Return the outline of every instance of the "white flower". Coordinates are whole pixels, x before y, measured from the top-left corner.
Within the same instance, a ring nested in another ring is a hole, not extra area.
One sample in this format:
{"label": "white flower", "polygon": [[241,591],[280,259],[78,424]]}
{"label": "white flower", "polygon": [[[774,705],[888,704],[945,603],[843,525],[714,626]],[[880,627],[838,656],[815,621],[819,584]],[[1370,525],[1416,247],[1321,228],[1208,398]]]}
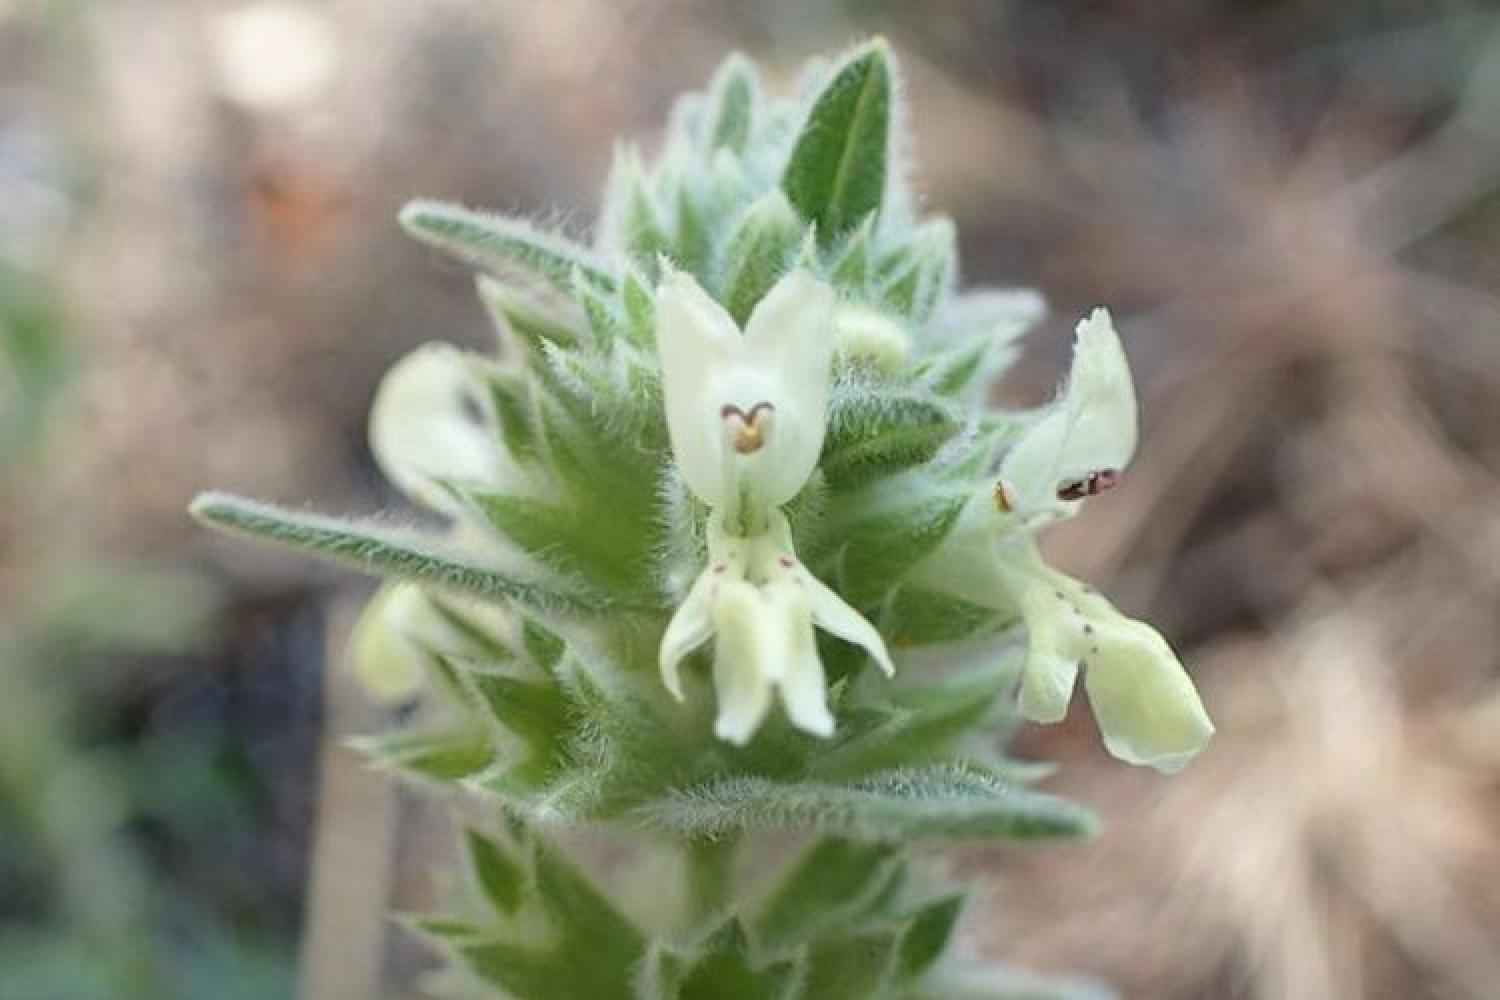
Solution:
{"label": "white flower", "polygon": [[1077,328],[1077,343],[1066,389],[1018,439],[1002,460],[996,494],[971,501],[951,535],[912,572],[914,581],[1006,614],[1019,614],[1027,629],[1028,647],[1020,694],[1021,713],[1035,722],[1052,723],[1064,717],[1081,667],[1087,692],[1107,749],[1122,760],[1168,772],[1180,769],[1205,746],[1215,730],[1176,655],[1155,628],[1124,616],[1094,591],[1046,565],[1035,548],[1034,529],[1076,512],[1082,498],[1111,486],[1132,455],[1136,444],[1136,403],[1128,366],[1107,312],[1098,309]]}
{"label": "white flower", "polygon": [[1072,514],[1083,497],[1111,486],[1133,455],[1137,440],[1137,404],[1130,371],[1109,313],[1101,307],[1077,325],[1073,360],[1065,390],[1048,405],[1012,446],[1001,463],[996,498],[1003,507],[1035,522]]}
{"label": "white flower", "polygon": [[378,702],[395,704],[414,698],[422,688],[425,675],[423,645],[432,643],[433,637],[446,635],[448,629],[419,586],[405,582],[391,582],[382,586],[364,608],[350,636],[348,652],[356,677],[369,695]]}
{"label": "white flower", "polygon": [[485,653],[475,642],[475,633],[506,635],[511,630],[505,610],[497,605],[455,595],[442,596],[441,604],[415,583],[393,580],[382,585],[362,611],[350,636],[347,653],[357,679],[374,700],[385,703],[400,703],[416,697],[424,687],[430,659],[434,654],[470,658]]}
{"label": "white flower", "polygon": [[714,681],[719,701],[716,735],[737,745],[747,743],[767,715],[777,691],[790,721],[803,731],[827,737],[835,726],[826,702],[825,675],[814,641],[814,625],[864,648],[888,675],[894,671],[883,641],[873,626],[801,565],[793,550],[789,525],[778,508],[801,490],[815,467],[822,446],[833,348],[833,290],[800,270],[780,280],[755,308],[742,334],[728,314],[687,273],[672,273],[657,294],[657,333],[669,434],[680,472],[691,490],[712,508],[706,529],[710,559],[663,635],[659,659],[664,684],[678,700],[684,698],[679,669],[684,656],[714,638]]}
{"label": "white flower", "polygon": [[373,455],[384,474],[416,503],[452,514],[459,503],[439,485],[443,479],[487,486],[498,483],[506,461],[494,430],[485,424],[490,413],[487,396],[472,357],[449,345],[434,343],[420,347],[397,362],[384,376],[373,401],[369,423],[369,437]]}

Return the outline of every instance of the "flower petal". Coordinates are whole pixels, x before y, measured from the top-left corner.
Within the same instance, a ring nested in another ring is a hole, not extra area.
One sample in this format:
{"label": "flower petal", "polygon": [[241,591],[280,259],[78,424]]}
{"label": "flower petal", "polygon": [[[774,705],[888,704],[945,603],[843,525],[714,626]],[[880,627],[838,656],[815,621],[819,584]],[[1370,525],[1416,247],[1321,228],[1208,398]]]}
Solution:
{"label": "flower petal", "polygon": [[662,637],[659,652],[659,667],[663,683],[677,701],[684,700],[679,668],[682,659],[713,636],[712,598],[715,581],[710,573],[704,572],[695,582],[682,604],[673,615]]}
{"label": "flower petal", "polygon": [[863,647],[887,676],[893,675],[895,670],[883,638],[866,618],[842,599],[839,595],[809,573],[804,572],[802,576],[813,620],[819,627],[840,638]]}
{"label": "flower petal", "polygon": [[833,735],[836,723],[828,708],[825,672],[817,652],[808,600],[803,588],[788,580],[767,585],[763,593],[768,618],[774,622],[776,643],[767,650],[768,659],[778,661],[780,666],[778,684],[782,702],[788,718],[796,728],[825,739]]}
{"label": "flower petal", "polygon": [[458,505],[437,482],[449,478],[494,486],[499,478],[504,460],[495,437],[472,412],[476,405],[482,414],[487,401],[476,383],[467,355],[450,345],[428,344],[403,357],[384,375],[373,401],[369,424],[370,445],[375,459],[387,477],[416,502],[451,514]]}
{"label": "flower petal", "polygon": [[1057,723],[1065,717],[1077,679],[1078,661],[1057,653],[1033,649],[1028,654],[1022,678],[1019,699],[1019,707],[1024,717],[1031,721],[1043,724]]}
{"label": "flower petal", "polygon": [[760,596],[755,587],[741,579],[722,582],[713,605],[713,615],[716,634],[714,677],[719,709],[714,731],[718,737],[736,745],[746,745],[763,721],[771,705],[771,682],[763,674],[763,609]]}
{"label": "flower petal", "polygon": [[661,367],[667,424],[673,451],[679,470],[692,491],[710,505],[721,506],[727,502],[725,467],[727,459],[719,406],[711,394],[718,377],[735,364],[743,349],[741,334],[729,314],[703,290],[689,273],[674,271],[658,289],[656,308],[656,340]]}
{"label": "flower petal", "polygon": [[1088,319],[1078,323],[1070,375],[1064,392],[1021,437],[1002,461],[1000,475],[1015,510],[1029,512],[1059,507],[1057,492],[1061,485],[1085,479],[1092,472],[1123,469],[1133,455],[1137,440],[1137,404],[1128,364],[1107,310],[1095,309]]}
{"label": "flower petal", "polygon": [[776,507],[796,496],[811,475],[820,454],[824,438],[831,369],[836,340],[832,326],[835,297],[832,288],[801,269],[782,277],[756,306],[748,320],[744,336],[747,364],[764,374],[765,382],[774,387],[775,427],[761,453],[757,453],[754,479],[757,501]]}
{"label": "flower petal", "polygon": [[1177,772],[1206,746],[1215,730],[1193,685],[1171,648],[1155,630],[1142,622],[1120,618],[1099,633],[1099,655],[1090,657],[1085,673],[1085,686],[1108,752],[1129,763],[1149,766],[1165,773]]}
{"label": "flower petal", "polygon": [[422,618],[432,616],[432,610],[420,588],[411,583],[388,583],[379,589],[362,612],[351,633],[348,648],[351,664],[361,685],[374,700],[389,704],[399,703],[414,697],[422,686],[425,674],[421,653],[412,640],[412,633],[422,629]]}

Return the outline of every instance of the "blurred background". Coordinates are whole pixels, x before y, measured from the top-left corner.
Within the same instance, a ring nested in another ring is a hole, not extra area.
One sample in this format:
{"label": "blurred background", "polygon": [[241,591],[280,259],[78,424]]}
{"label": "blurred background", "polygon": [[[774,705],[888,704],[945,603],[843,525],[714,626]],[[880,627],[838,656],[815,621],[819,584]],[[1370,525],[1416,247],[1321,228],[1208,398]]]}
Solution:
{"label": "blurred background", "polygon": [[917,190],[960,223],[966,283],[1035,284],[1055,308],[1001,394],[1025,405],[1046,399],[1065,361],[1070,323],[1096,302],[1114,307],[1141,383],[1145,444],[1124,485],[1048,540],[1054,558],[1161,626],[1193,668],[1220,733],[1205,756],[1172,781],[1106,759],[1086,711],[1024,736],[1020,752],[1061,762],[1048,787],[1098,807],[1107,825],[1094,843],[960,855],[958,871],[990,889],[971,915],[966,947],[1040,970],[1082,970],[1141,998],[1496,998],[1500,989],[1500,12],[1477,0],[734,2],[730,0],[431,0],[423,4],[180,0],[0,0],[0,999],[410,997],[427,957],[381,915],[431,898],[447,848],[440,818],[361,769],[339,740],[382,722],[336,668],[339,639],[369,585],[286,556],[208,537],[183,515],[190,495],[205,486],[359,512],[399,502],[376,476],[364,440],[365,411],[382,368],[428,338],[484,346],[490,338],[466,272],[402,238],[393,215],[419,194],[536,215],[585,234],[616,134],[652,139],[675,92],[700,85],[726,52],[742,48],[786,86],[805,57],[883,32],[903,60]]}

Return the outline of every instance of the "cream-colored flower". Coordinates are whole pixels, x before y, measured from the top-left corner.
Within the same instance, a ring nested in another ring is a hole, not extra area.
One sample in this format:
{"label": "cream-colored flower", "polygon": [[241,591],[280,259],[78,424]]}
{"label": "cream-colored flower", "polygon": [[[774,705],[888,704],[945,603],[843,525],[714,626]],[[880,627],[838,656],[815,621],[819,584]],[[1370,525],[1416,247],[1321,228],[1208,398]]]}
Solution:
{"label": "cream-colored flower", "polygon": [[498,484],[508,461],[488,420],[490,413],[487,394],[478,370],[480,360],[447,344],[433,343],[422,346],[398,361],[384,376],[374,397],[369,423],[369,440],[376,462],[387,477],[418,504],[452,514],[459,504],[440,484],[445,480],[485,486]]}
{"label": "cream-colored flower", "polygon": [[719,701],[716,735],[738,745],[749,741],[766,716],[777,693],[792,724],[814,735],[831,736],[835,723],[827,706],[824,670],[815,648],[814,625],[864,648],[888,675],[894,670],[882,639],[871,624],[802,566],[793,550],[789,526],[778,508],[801,490],[815,467],[822,446],[833,348],[833,290],[800,270],[780,280],[753,311],[742,334],[728,314],[686,273],[671,274],[657,294],[657,333],[669,434],[679,469],[689,488],[712,509],[706,527],[709,561],[668,626],[659,651],[663,682],[675,697],[683,698],[679,664],[689,652],[714,639],[714,681]]}
{"label": "cream-colored flower", "polygon": [[1001,461],[996,500],[1020,517],[1038,524],[1074,513],[1081,497],[1108,487],[1133,457],[1137,439],[1137,403],[1129,367],[1109,313],[1101,307],[1078,325],[1070,374],[1064,390],[1019,437]]}
{"label": "cream-colored flower", "polygon": [[356,677],[370,697],[383,703],[399,703],[415,697],[423,686],[426,671],[422,644],[443,633],[446,628],[419,586],[411,583],[395,582],[383,585],[362,611],[349,640],[348,654]]}
{"label": "cream-colored flower", "polygon": [[1066,388],[1020,436],[1002,460],[996,494],[972,499],[945,543],[913,569],[912,580],[1007,615],[1019,615],[1026,628],[1028,646],[1019,700],[1022,713],[1034,722],[1055,723],[1065,715],[1080,668],[1084,671],[1085,687],[1107,749],[1121,760],[1167,772],[1179,770],[1206,745],[1215,730],[1194,688],[1172,649],[1153,627],[1122,615],[1105,599],[1077,581],[1047,566],[1036,549],[1035,529],[1076,512],[1083,498],[1112,484],[1134,452],[1137,433],[1136,402],[1128,367],[1107,311],[1097,310],[1078,327],[1074,358]]}

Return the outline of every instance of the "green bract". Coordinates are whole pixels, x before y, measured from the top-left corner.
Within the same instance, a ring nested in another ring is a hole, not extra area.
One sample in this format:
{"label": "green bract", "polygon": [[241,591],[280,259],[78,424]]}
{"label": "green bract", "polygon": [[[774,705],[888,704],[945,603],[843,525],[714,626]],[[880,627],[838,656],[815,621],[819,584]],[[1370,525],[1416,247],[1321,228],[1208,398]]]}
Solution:
{"label": "green bract", "polygon": [[[1055,401],[1029,413],[984,412],[981,400],[1043,308],[1030,290],[957,292],[954,228],[949,219],[918,216],[903,185],[891,55],[878,40],[813,73],[795,100],[768,99],[750,62],[732,57],[706,91],[679,100],[657,163],[622,145],[610,174],[598,237],[588,246],[520,221],[422,200],[401,213],[411,234],[480,268],[479,294],[501,337],[498,360],[429,344],[390,372],[371,415],[372,450],[390,478],[414,501],[447,517],[445,532],[417,532],[384,520],[335,520],[209,493],[193,509],[212,524],[342,561],[391,580],[368,609],[353,646],[374,694],[417,701],[411,723],[363,743],[379,765],[478,800],[491,820],[467,833],[471,888],[450,915],[411,919],[453,959],[447,981],[462,996],[489,989],[524,998],[1060,996],[1035,978],[988,972],[946,954],[962,897],[924,886],[912,842],[1078,836],[1093,825],[1084,809],[1028,787],[1037,772],[997,750],[1022,713],[1055,720],[1081,667],[1112,750],[1137,763],[1179,768],[1213,731],[1167,643],[1039,561],[1031,536],[1116,480],[1135,445],[1135,396],[1111,320],[1101,310],[1080,327],[1071,383]],[[565,831],[589,822],[676,860],[675,875],[632,897],[627,878],[570,859]],[[801,835],[807,845],[767,892],[758,867],[774,863],[763,830]]]}

